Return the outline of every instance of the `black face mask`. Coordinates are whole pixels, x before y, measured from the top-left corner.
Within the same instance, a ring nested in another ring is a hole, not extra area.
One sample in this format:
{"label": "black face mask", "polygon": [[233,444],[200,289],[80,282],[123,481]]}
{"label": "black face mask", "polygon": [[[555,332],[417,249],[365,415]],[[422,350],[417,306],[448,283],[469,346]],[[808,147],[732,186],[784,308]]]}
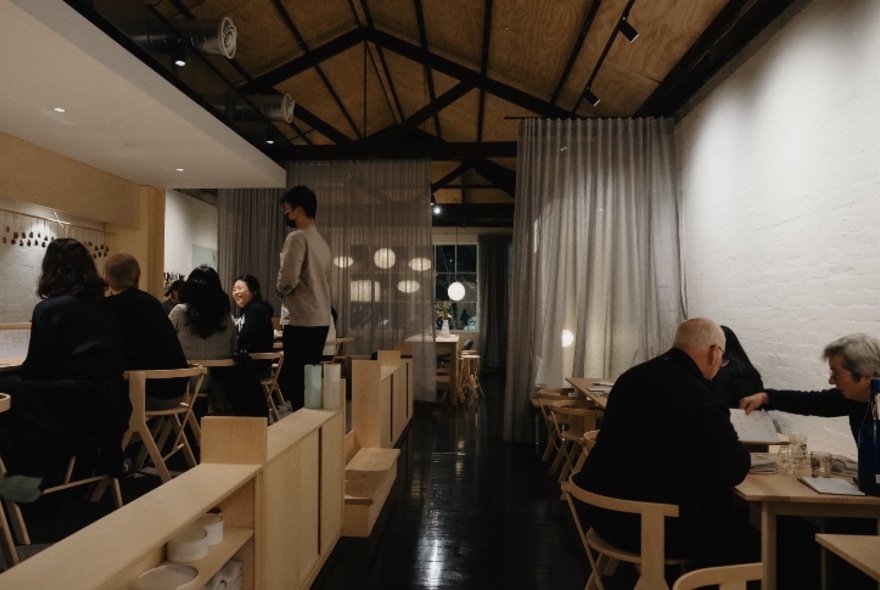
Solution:
{"label": "black face mask", "polygon": [[295,221],[290,219],[287,214],[284,214],[284,221],[285,225],[292,228],[296,228],[296,224]]}

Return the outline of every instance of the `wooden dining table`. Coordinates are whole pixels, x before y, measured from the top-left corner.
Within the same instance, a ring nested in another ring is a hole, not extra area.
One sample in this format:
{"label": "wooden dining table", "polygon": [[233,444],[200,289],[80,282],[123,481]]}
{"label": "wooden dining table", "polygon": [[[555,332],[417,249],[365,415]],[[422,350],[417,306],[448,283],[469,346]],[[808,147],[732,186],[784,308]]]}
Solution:
{"label": "wooden dining table", "polygon": [[874,535],[828,534],[821,533],[816,535],[817,542],[825,549],[837,555],[880,583],[880,536]]}
{"label": "wooden dining table", "polygon": [[873,518],[880,519],[880,497],[820,494],[798,480],[798,476],[810,476],[809,465],[800,467],[793,475],[784,470],[771,474],[760,474],[750,473],[742,483],[735,487],[735,494],[751,504],[760,517],[761,547],[761,560],[764,566],[764,578],[762,584],[763,590],[773,590],[777,588],[777,517],[786,515],[817,517]]}
{"label": "wooden dining table", "polygon": [[614,381],[605,377],[566,377],[566,381],[570,383],[577,391],[602,409],[606,408],[608,400],[608,394]]}
{"label": "wooden dining table", "polygon": [[15,357],[10,357],[0,358],[0,373],[16,371],[21,369],[22,364],[24,360],[24,356],[17,356]]}

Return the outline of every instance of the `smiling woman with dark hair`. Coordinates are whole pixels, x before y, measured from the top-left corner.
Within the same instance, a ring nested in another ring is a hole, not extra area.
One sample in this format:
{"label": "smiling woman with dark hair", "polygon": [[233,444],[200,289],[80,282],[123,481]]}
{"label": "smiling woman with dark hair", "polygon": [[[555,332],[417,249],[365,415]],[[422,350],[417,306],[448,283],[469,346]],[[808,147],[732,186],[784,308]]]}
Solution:
{"label": "smiling woman with dark hair", "polygon": [[122,347],[117,323],[103,296],[105,285],[98,275],[92,258],[85,246],[73,239],[63,238],[49,244],[44,257],[37,292],[42,301],[34,308],[28,352],[21,369],[21,378],[0,381],[0,390],[12,395],[13,402],[10,410],[0,416],[0,447],[8,473],[53,480],[72,454],[83,460],[95,459],[98,467],[112,475],[120,475],[122,466],[121,439],[126,429],[131,408],[122,377],[123,367]]}

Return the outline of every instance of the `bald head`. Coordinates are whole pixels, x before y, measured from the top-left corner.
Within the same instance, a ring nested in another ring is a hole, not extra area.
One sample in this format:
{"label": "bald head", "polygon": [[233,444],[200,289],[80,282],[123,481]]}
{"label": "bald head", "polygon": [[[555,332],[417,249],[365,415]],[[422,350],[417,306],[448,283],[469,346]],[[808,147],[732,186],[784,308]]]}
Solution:
{"label": "bald head", "polygon": [[714,378],[721,366],[725,341],[724,333],[718,324],[707,318],[698,317],[687,320],[678,326],[673,347],[681,350],[690,356],[700,369],[706,379]]}
{"label": "bald head", "polygon": [[117,253],[109,256],[104,265],[104,277],[111,290],[115,294],[129,288],[137,287],[139,282],[140,272],[139,265],[135,257],[127,253]]}

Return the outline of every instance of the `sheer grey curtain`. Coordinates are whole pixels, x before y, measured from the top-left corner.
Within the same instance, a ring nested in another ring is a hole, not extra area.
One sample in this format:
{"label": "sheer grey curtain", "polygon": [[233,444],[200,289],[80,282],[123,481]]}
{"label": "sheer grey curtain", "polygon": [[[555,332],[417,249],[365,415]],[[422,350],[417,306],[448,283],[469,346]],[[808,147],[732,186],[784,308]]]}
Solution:
{"label": "sheer grey curtain", "polygon": [[279,255],[281,246],[288,231],[281,216],[279,200],[284,191],[279,189],[235,189],[218,191],[218,271],[226,292],[231,292],[235,277],[244,274],[252,274],[260,281],[264,298],[274,306],[276,316],[280,315],[280,301],[276,295],[275,286],[280,262]]}
{"label": "sheer grey curtain", "polygon": [[[359,161],[355,162],[291,162],[288,168],[288,186],[308,185],[318,198],[317,228],[329,244],[334,259],[331,290],[338,315],[337,334],[355,338],[346,350],[351,354],[368,354],[377,349],[392,349],[396,343],[409,339],[414,345],[416,399],[435,399],[434,366],[427,361],[435,358],[433,335],[433,285],[429,163],[425,161]],[[278,270],[280,249],[287,231],[281,217],[279,199],[283,190],[231,190],[219,192],[220,242],[219,263],[224,281],[229,282],[234,275],[249,272],[264,282],[264,290],[273,306],[280,306],[274,290]]]}
{"label": "sheer grey curtain", "polygon": [[675,181],[673,121],[654,119],[592,119],[584,120],[527,120],[520,123],[514,237],[511,304],[504,421],[504,439],[524,443],[531,437],[530,398],[537,384],[563,386],[565,376],[616,376],[633,365],[662,352],[671,345],[675,328],[684,316],[679,241],[680,209]]}
{"label": "sheer grey curtain", "polygon": [[511,248],[511,235],[486,234],[479,236],[479,279],[480,293],[479,298],[480,306],[478,316],[481,320],[481,341],[480,354],[483,360],[483,366],[487,368],[501,368],[505,366],[508,337],[509,291]]}

